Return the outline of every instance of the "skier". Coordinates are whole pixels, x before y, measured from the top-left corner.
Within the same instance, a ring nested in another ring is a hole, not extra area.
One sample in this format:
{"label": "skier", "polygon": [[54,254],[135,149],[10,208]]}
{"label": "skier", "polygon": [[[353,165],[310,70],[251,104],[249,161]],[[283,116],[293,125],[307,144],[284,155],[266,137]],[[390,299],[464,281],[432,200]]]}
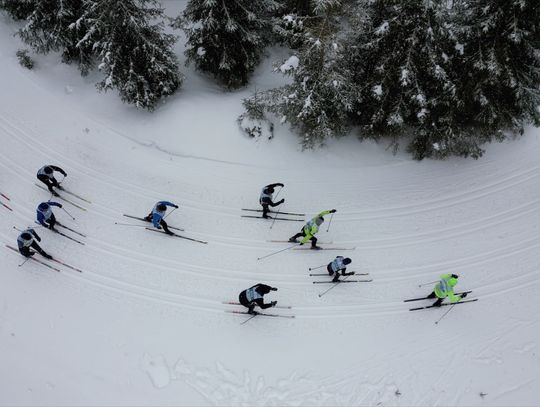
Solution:
{"label": "skier", "polygon": [[35,231],[31,228],[27,228],[26,230],[22,231],[17,240],[19,251],[23,256],[28,257],[33,256],[36,252],[29,250],[32,248],[39,253],[44,257],[48,259],[52,259],[52,256],[46,253],[37,243],[34,238],[40,243],[41,239]]}
{"label": "skier", "polygon": [[152,222],[154,226],[158,229],[164,228],[163,229],[167,234],[172,235],[175,234],[169,230],[167,224],[163,218],[167,209],[167,206],[174,207],[176,210],[179,206],[173,203],[166,201],[158,201],[154,206],[151,213],[143,219],[149,222]]}
{"label": "skier", "polygon": [[354,275],[355,271],[347,273],[345,267],[353,261],[349,258],[345,258],[342,256],[337,256],[332,262],[327,265],[327,270],[330,276],[334,275],[333,282],[338,282],[340,276],[347,276]]}
{"label": "skier", "polygon": [[54,171],[60,172],[65,177],[67,177],[67,173],[61,168],[56,166],[50,165],[46,165],[39,169],[37,173],[37,178],[46,185],[48,189],[54,196],[59,196],[53,189],[53,187],[58,187],[56,188],[63,189],[58,182],[54,177]]}
{"label": "skier", "polygon": [[56,223],[56,219],[51,207],[51,206],[55,206],[61,208],[62,208],[62,204],[51,201],[43,202],[39,204],[36,210],[37,216],[37,220],[41,225],[50,229],[50,230],[57,231],[54,227]]}
{"label": "skier", "polygon": [[252,314],[256,313],[253,308],[257,305],[263,309],[274,307],[277,303],[277,301],[273,301],[265,304],[264,301],[263,296],[271,291],[276,291],[279,289],[260,283],[259,283],[246,290],[242,291],[239,295],[239,302],[243,305],[248,308],[248,313]]}
{"label": "skier", "polygon": [[279,183],[274,183],[276,184],[271,184],[264,187],[261,192],[259,201],[263,208],[263,213],[262,218],[269,218],[268,214],[269,210],[269,206],[274,207],[279,205],[285,202],[284,198],[279,201],[274,203],[272,200],[273,198],[274,188],[278,186],[283,188],[285,184]]}
{"label": "skier", "polygon": [[301,246],[309,240],[311,240],[311,249],[322,249],[316,245],[317,241],[315,235],[318,231],[319,226],[324,222],[324,216],[331,213],[335,213],[337,211],[334,209],[331,210],[327,210],[320,213],[309,221],[301,230],[301,231],[289,239],[289,242],[297,242],[297,238],[304,237],[300,243]]}
{"label": "skier", "polygon": [[448,297],[451,303],[455,303],[459,302],[463,298],[465,298],[467,294],[465,293],[458,295],[454,294],[453,287],[457,285],[458,280],[459,276],[455,274],[444,274],[440,276],[440,281],[435,285],[434,290],[430,295],[425,298],[430,299],[437,298],[437,301],[432,306],[440,307],[444,299]]}

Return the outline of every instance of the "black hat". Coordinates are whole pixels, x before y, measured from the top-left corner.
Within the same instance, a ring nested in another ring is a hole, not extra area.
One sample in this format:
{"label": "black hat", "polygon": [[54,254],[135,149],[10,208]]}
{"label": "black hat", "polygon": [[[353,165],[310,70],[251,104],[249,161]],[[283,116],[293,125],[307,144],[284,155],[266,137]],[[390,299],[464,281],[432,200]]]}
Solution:
{"label": "black hat", "polygon": [[165,211],[166,209],[166,205],[162,204],[158,204],[157,206],[157,210],[161,211]]}
{"label": "black hat", "polygon": [[32,235],[30,234],[31,233],[25,232],[21,234],[21,238],[24,240],[30,240],[32,239]]}
{"label": "black hat", "polygon": [[44,171],[46,174],[50,174],[53,173],[53,169],[51,167],[47,166],[44,167]]}
{"label": "black hat", "polygon": [[351,263],[353,261],[349,258],[345,258],[343,261],[343,264],[347,265]]}

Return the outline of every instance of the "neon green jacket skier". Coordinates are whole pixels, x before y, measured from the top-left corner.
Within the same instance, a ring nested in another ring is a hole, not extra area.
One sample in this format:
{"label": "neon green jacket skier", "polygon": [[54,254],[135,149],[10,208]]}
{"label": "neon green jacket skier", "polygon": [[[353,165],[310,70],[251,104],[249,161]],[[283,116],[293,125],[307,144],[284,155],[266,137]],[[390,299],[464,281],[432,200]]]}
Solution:
{"label": "neon green jacket skier", "polygon": [[324,222],[324,216],[331,213],[335,213],[335,210],[327,210],[320,213],[309,221],[306,224],[303,229],[305,236],[300,243],[303,244],[310,240],[318,231],[319,226]]}
{"label": "neon green jacket skier", "polygon": [[443,299],[448,297],[451,303],[457,303],[462,297],[454,294],[453,288],[458,283],[457,276],[450,274],[444,274],[440,276],[441,280],[437,283],[434,289],[435,294],[438,298]]}

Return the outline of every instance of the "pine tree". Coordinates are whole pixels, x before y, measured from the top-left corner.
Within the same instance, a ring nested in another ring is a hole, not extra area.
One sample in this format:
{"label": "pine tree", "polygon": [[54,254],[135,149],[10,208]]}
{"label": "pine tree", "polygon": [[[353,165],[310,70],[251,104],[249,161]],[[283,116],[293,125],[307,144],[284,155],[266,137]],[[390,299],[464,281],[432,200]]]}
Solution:
{"label": "pine tree", "polygon": [[27,23],[19,32],[20,38],[37,52],[46,54],[51,51],[60,51],[64,62],[70,62],[75,61],[79,63],[81,72],[86,73],[91,63],[92,50],[78,46],[79,41],[87,30],[80,21],[83,11],[83,5],[82,0],[42,0],[33,2],[32,12],[27,18]]}
{"label": "pine tree", "polygon": [[138,107],[153,110],[160,99],[174,93],[181,84],[183,78],[179,71],[177,59],[172,49],[176,39],[173,35],[163,33],[163,9],[159,8],[155,0],[85,0],[85,13],[82,20],[88,25],[87,35],[80,41],[79,46],[92,48],[99,61],[98,69],[105,74],[105,78],[96,86],[101,90],[117,89],[123,101],[134,104]]}
{"label": "pine tree", "polygon": [[31,14],[34,9],[35,5],[35,1],[31,0],[0,0],[0,9],[5,10],[13,19],[18,20],[23,20],[27,18]]}
{"label": "pine tree", "polygon": [[494,135],[501,134],[503,130],[522,131],[524,124],[532,122],[540,126],[540,113],[538,109],[540,105],[540,4],[537,0],[478,0],[473,2],[465,2],[457,15],[461,20],[462,28],[463,55],[461,59],[461,79],[467,102],[466,109],[470,121]]}
{"label": "pine tree", "polygon": [[270,30],[270,17],[280,4],[273,0],[190,0],[183,15],[188,24],[185,28],[185,32],[188,39],[186,54],[189,62],[194,62],[197,69],[212,75],[227,88],[232,89],[237,88],[246,84],[250,75],[258,64],[261,58],[264,48],[267,44]]}

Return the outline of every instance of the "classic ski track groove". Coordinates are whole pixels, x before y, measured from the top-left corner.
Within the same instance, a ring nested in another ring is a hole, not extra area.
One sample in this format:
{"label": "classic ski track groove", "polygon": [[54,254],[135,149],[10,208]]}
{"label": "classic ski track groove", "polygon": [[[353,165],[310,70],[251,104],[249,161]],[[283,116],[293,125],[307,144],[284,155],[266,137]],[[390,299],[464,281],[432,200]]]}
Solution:
{"label": "classic ski track groove", "polygon": [[[516,171],[494,182],[486,184],[479,188],[434,199],[415,204],[352,212],[342,212],[343,218],[334,221],[345,222],[366,220],[408,215],[427,212],[473,201],[524,183],[540,175],[539,166],[534,166],[526,170]],[[81,266],[85,273],[81,274],[67,270],[61,275],[84,281],[98,287],[145,299],[186,308],[219,312],[223,311],[221,302],[144,287],[112,277],[85,269]],[[468,223],[437,230],[433,232],[402,236],[396,238],[362,241],[344,241],[335,243],[354,243],[359,244],[377,241],[387,241],[422,237],[409,244],[419,244],[431,236],[439,235],[443,232],[459,229],[462,233],[456,233],[450,237],[464,236],[476,231],[517,219],[522,215],[534,212],[534,206],[540,199],[536,199],[520,206]],[[409,310],[403,306],[401,298],[390,302],[361,304],[321,306],[294,306],[297,317],[345,317],[403,313]],[[58,156],[57,162],[70,162],[71,168],[78,168],[79,173],[92,177],[99,176],[102,183],[149,200],[158,198],[148,198],[148,193],[159,195],[157,191],[149,191],[131,184],[122,183],[130,188],[120,186],[120,182],[109,176],[84,166],[53,151],[37,141],[8,120],[6,124],[34,143],[49,151],[50,156]],[[462,257],[453,261],[438,263],[447,270],[449,265],[457,269],[461,263],[468,266],[486,264],[501,258],[509,257],[540,246],[537,238],[531,238],[523,242],[519,242],[466,258]],[[491,298],[511,291],[525,289],[533,283],[540,281],[538,270],[531,270],[514,277],[484,285],[479,289],[472,288],[475,294],[482,298]],[[172,265],[158,265],[161,269],[178,271],[175,266],[186,264],[173,260],[163,260],[159,256],[143,255],[138,252],[113,245],[88,236],[88,242],[99,243],[108,248],[132,253],[128,256],[89,244],[92,249],[144,264],[155,266],[155,260],[160,259]],[[181,202],[193,202],[193,207],[184,206],[194,210],[217,213],[223,216],[223,209],[234,211],[230,216],[237,216],[237,209],[186,200],[182,197]],[[381,270],[380,274],[400,273],[406,270],[436,269],[437,264],[429,264],[418,267],[408,267],[391,270]],[[111,214],[111,216],[93,209],[90,212],[112,219],[117,219],[117,212],[95,202],[91,205]],[[11,138],[22,143],[44,156],[49,157],[30,143],[12,135]],[[230,273],[233,270],[187,265],[200,268],[190,273],[199,273],[201,269]],[[404,278],[386,279],[377,278],[379,272],[372,270],[375,281],[398,281]],[[134,252],[145,258],[153,259],[154,262],[132,258]],[[29,174],[33,180],[35,174],[19,165],[17,168]],[[243,280],[245,274],[249,279],[252,275],[241,271],[236,272],[242,276],[237,280]],[[369,217],[353,218],[349,215],[374,214]],[[19,211],[22,205],[17,205],[17,197],[12,197],[13,203]],[[344,315],[334,315],[337,310],[349,311]],[[471,229],[463,230],[463,225],[478,225]],[[9,242],[14,237],[3,235],[4,239]],[[396,247],[395,245],[377,246],[377,248]],[[259,279],[267,274],[254,273]],[[219,277],[223,278],[222,274],[208,276],[214,278]],[[5,126],[7,118],[0,116]],[[262,250],[260,246],[252,246],[253,249]],[[290,284],[290,280],[276,280]],[[416,276],[410,274],[405,277],[409,279]],[[429,270],[425,274],[431,274],[436,270]],[[205,206],[217,209],[200,209]],[[0,125],[6,132],[11,133],[5,127]],[[143,192],[134,193],[133,188]],[[477,259],[472,264],[468,259]],[[33,208],[26,211],[32,214]],[[200,236],[213,236],[206,233]],[[241,242],[243,239],[230,239]],[[525,247],[522,243],[531,243]],[[507,250],[513,246],[516,250]],[[8,170],[12,168],[3,164]],[[494,223],[498,218],[502,219],[498,222]],[[282,279],[286,275],[279,275]],[[303,280],[297,284],[304,284]],[[195,236],[200,234],[193,232]]]}

